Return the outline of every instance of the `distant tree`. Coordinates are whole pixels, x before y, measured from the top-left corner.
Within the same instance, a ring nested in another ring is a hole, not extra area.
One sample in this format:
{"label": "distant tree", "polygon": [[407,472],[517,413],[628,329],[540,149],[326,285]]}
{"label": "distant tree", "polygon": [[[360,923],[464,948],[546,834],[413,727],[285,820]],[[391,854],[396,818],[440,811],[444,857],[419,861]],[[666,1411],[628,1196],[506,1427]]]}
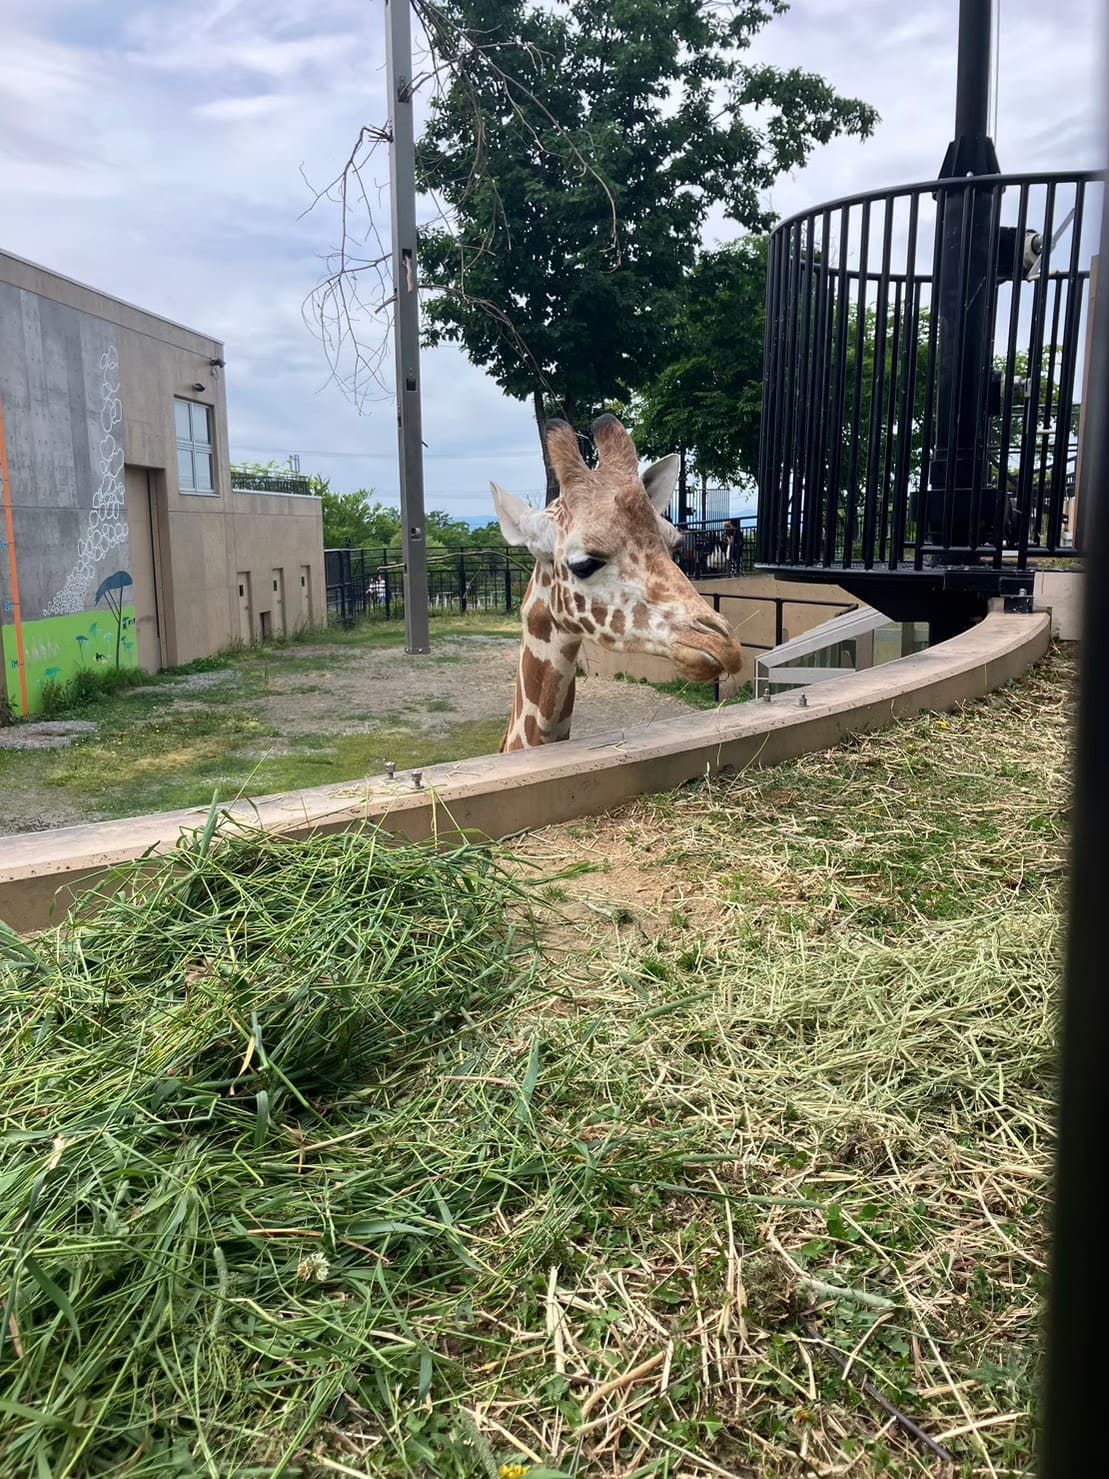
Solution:
{"label": "distant tree", "polygon": [[661,24],[658,0],[559,0],[539,7],[528,0],[444,0],[433,7],[433,45],[445,58],[451,80],[436,99],[417,155],[422,185],[444,208],[443,223],[421,233],[424,284],[438,290],[424,310],[428,342],[454,340],[514,398],[532,399],[540,427],[551,408],[578,424],[608,400],[626,401],[664,369],[672,322],[708,210],[717,203],[743,228],[761,231],[769,222],[762,194],[782,173],[803,164],[813,147],[843,133],[869,135],[877,116],[866,103],[839,97],[820,76],[753,63],[745,56],[753,35],[787,6],[780,0],[671,0]]}

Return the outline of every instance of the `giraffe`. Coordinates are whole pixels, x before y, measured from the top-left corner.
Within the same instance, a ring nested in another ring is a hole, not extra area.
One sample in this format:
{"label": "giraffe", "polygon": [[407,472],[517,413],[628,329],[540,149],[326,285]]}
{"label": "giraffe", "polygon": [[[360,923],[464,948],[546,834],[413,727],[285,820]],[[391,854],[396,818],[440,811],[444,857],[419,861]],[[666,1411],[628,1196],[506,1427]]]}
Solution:
{"label": "giraffe", "polygon": [[547,450],[560,487],[560,497],[540,512],[494,484],[490,485],[501,530],[509,546],[527,546],[537,562],[522,604],[523,632],[512,713],[501,747],[502,753],[564,740],[570,735],[579,649],[585,636],[610,649],[668,655],[683,676],[701,683],[740,669],[743,650],[729,627],[695,589],[672,560],[679,535],[660,515],[672,499],[679,461],[673,454],[650,466],[640,478],[636,449],[628,432],[613,415],[603,415],[591,426],[599,464],[594,471],[582,459],[576,433],[564,420],[547,422]]}

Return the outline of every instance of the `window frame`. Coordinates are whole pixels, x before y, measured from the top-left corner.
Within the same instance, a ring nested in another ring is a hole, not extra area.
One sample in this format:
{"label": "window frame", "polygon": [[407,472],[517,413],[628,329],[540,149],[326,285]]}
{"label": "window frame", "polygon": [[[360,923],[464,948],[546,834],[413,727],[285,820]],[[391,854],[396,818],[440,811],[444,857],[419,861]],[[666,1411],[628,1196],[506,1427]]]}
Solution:
{"label": "window frame", "polygon": [[[219,493],[216,483],[214,407],[210,403],[174,396],[174,423],[177,464],[178,490],[183,496],[218,497]],[[198,454],[209,458],[211,488],[201,488],[196,486]],[[204,412],[207,441],[196,439],[194,424],[196,410]],[[182,437],[178,425],[177,406],[187,407],[189,438]],[[191,472],[191,485],[186,485],[181,476],[181,453],[188,455]]]}

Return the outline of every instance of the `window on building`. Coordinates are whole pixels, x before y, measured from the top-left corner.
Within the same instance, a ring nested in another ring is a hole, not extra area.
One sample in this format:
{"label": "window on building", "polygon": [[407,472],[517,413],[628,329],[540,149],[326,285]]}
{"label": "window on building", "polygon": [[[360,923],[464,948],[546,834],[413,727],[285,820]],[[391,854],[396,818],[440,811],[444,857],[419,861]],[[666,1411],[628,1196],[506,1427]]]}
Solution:
{"label": "window on building", "polygon": [[174,402],[179,488],[184,493],[214,495],[212,411],[208,405],[177,398]]}

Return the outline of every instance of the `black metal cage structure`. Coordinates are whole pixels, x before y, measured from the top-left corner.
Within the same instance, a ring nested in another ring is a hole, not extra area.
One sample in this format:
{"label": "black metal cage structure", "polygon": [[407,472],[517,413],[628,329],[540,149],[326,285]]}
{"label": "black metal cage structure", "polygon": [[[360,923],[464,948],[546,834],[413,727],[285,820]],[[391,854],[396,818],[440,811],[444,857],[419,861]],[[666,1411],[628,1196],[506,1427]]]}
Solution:
{"label": "black metal cage structure", "polygon": [[898,619],[932,618],[945,600],[1001,595],[1027,602],[1037,560],[1074,561],[1083,551],[1082,442],[1091,278],[1103,208],[1104,176],[1094,171],[1029,175],[972,175],[859,194],[796,215],[780,224],[770,238],[757,563],[787,577],[834,581]]}

